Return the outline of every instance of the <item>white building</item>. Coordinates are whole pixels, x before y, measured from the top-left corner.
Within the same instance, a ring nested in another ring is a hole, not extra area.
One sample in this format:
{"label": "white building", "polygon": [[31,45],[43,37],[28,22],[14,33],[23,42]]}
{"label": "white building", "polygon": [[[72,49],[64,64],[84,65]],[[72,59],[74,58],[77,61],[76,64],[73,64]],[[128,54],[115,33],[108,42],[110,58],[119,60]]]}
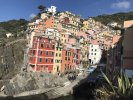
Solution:
{"label": "white building", "polygon": [[53,29],[47,28],[45,32],[45,35],[50,36],[52,36],[56,38],[56,40],[59,40],[60,36],[59,32],[57,30]]}
{"label": "white building", "polygon": [[49,7],[51,8],[47,8],[47,11],[53,14],[53,16],[56,12],[56,7],[54,6]]}
{"label": "white building", "polygon": [[102,50],[101,50],[99,45],[97,41],[95,40],[93,40],[90,45],[89,50],[89,60],[90,60],[92,65],[98,64],[102,56]]}
{"label": "white building", "polygon": [[6,33],[7,38],[8,38],[14,35],[11,33]]}

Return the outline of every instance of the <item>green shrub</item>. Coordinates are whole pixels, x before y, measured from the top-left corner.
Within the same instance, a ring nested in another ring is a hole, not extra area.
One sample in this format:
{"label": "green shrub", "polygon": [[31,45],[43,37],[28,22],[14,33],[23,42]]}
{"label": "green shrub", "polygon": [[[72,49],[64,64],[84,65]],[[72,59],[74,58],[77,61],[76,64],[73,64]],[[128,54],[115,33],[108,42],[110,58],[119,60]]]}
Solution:
{"label": "green shrub", "polygon": [[[97,89],[96,88],[97,95],[96,95],[98,99],[103,100],[133,100],[130,98],[133,98],[133,79],[129,80],[127,76],[121,71],[119,75],[117,77],[115,81],[111,82],[106,75],[102,72],[102,74],[107,82],[107,84],[102,86],[101,88]],[[115,84],[115,85],[112,84],[116,83]]]}

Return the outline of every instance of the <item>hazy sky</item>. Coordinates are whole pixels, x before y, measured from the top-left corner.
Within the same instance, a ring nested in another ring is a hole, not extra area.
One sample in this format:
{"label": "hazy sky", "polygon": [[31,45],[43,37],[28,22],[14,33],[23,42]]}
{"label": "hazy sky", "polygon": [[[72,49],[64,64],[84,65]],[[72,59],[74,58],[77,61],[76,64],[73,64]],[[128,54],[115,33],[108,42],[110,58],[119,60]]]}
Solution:
{"label": "hazy sky", "polygon": [[77,14],[84,18],[87,18],[89,16],[95,16],[103,14],[110,14],[118,12],[124,12],[133,11],[133,0],[0,0],[0,22],[3,21],[5,21],[13,19],[18,19],[23,18],[28,20],[29,19],[33,16],[39,12],[39,9],[38,11],[37,6],[41,4],[47,6],[45,7],[50,7],[51,5],[56,6],[58,11],[66,11],[66,10]]}

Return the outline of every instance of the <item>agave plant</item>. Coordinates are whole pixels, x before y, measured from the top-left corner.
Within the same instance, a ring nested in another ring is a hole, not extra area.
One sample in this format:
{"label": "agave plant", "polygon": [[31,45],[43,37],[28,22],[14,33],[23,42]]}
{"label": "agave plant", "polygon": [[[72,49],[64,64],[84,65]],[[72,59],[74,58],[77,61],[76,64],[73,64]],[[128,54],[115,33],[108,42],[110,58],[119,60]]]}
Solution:
{"label": "agave plant", "polygon": [[[125,75],[121,70],[120,75],[117,76],[116,80],[112,82],[110,81],[106,75],[102,72],[103,77],[104,77],[107,82],[107,84],[100,88],[96,90],[99,95],[99,96],[98,98],[102,100],[130,100],[130,98],[133,98],[133,79],[131,79],[131,82],[126,75]],[[117,84],[113,85],[114,82]]]}

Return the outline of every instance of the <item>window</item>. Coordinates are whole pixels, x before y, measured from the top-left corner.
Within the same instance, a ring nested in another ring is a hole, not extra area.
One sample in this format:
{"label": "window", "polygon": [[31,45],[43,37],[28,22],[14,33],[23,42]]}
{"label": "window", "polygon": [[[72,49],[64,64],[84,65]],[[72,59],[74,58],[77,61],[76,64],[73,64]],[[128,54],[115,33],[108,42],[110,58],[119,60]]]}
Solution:
{"label": "window", "polygon": [[39,58],[39,62],[42,62],[42,58]]}
{"label": "window", "polygon": [[67,52],[67,56],[70,56],[70,52]]}
{"label": "window", "polygon": [[49,46],[51,45],[47,44],[47,48],[51,47]]}
{"label": "window", "polygon": [[45,45],[41,43],[41,48],[45,47],[43,46]]}
{"label": "window", "polygon": [[58,51],[58,47],[56,47],[57,52]]}
{"label": "window", "polygon": [[35,55],[35,50],[33,50],[33,55]]}
{"label": "window", "polygon": [[51,59],[51,62],[53,62],[53,59]]}
{"label": "window", "polygon": [[61,47],[60,50],[61,52]]}
{"label": "window", "polygon": [[65,63],[65,71],[67,69],[67,65]]}
{"label": "window", "polygon": [[46,66],[46,72],[48,72],[48,66]]}
{"label": "window", "polygon": [[52,49],[56,48],[54,47],[56,46],[52,45]]}
{"label": "window", "polygon": [[45,62],[48,62],[48,59],[46,57]]}
{"label": "window", "polygon": [[76,55],[77,60],[78,59],[78,55]]}
{"label": "window", "polygon": [[67,60],[67,57],[65,57],[65,60]]}
{"label": "window", "polygon": [[97,51],[97,49],[94,50]]}
{"label": "window", "polygon": [[54,56],[54,52],[52,52],[52,56]]}
{"label": "window", "polygon": [[93,55],[93,53],[90,54]]}
{"label": "window", "polygon": [[71,70],[71,66],[70,64],[70,68]]}
{"label": "window", "polygon": [[42,68],[39,70],[43,71],[43,66],[39,66]]}
{"label": "window", "polygon": [[61,53],[60,52],[59,57],[61,57]]}
{"label": "window", "polygon": [[48,55],[48,51],[46,51],[46,55]]}
{"label": "window", "polygon": [[58,55],[58,53],[56,53],[56,58]]}
{"label": "window", "polygon": [[96,53],[95,54],[96,56]]}
{"label": "window", "polygon": [[67,55],[67,50],[66,52],[66,57]]}
{"label": "window", "polygon": [[42,51],[40,51],[40,55],[42,55]]}
{"label": "window", "polygon": [[93,51],[93,49],[90,50]]}
{"label": "window", "polygon": [[61,62],[59,61],[61,60],[57,60],[57,63]]}

